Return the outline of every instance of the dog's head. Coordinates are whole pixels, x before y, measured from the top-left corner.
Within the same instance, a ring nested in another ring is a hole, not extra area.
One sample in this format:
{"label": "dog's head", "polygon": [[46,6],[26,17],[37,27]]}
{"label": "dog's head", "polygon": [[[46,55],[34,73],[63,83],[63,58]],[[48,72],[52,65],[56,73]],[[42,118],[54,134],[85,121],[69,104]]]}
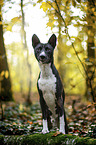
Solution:
{"label": "dog's head", "polygon": [[50,37],[48,43],[44,43],[46,44],[40,42],[39,38],[34,34],[32,38],[32,45],[34,49],[36,60],[37,58],[38,62],[42,62],[44,64],[48,63],[53,62],[53,52],[56,45],[56,35],[54,34]]}

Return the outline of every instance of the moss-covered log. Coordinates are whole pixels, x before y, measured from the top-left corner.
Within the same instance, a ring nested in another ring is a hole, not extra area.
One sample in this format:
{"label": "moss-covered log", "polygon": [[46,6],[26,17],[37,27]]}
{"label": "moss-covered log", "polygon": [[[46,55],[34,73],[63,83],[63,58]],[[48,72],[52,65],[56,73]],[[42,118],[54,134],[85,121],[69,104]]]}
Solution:
{"label": "moss-covered log", "polygon": [[1,135],[0,136],[0,145],[96,145],[96,139],[94,139],[87,137],[79,137],[71,135],[66,135],[60,134],[56,136],[54,136],[54,133],[51,133],[47,134],[39,134],[29,135],[13,136],[5,135],[7,136]]}

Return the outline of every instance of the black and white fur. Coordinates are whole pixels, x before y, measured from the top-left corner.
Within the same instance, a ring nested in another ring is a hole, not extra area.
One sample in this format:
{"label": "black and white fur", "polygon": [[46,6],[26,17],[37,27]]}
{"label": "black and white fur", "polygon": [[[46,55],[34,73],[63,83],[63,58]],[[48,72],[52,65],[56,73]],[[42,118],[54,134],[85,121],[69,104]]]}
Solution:
{"label": "black and white fur", "polygon": [[[65,95],[62,83],[59,75],[58,72],[55,67],[53,61],[53,55],[54,49],[56,45],[56,38],[55,34],[52,35],[49,40],[48,43],[41,43],[38,37],[34,34],[32,38],[32,43],[34,50],[35,56],[39,64],[40,70],[39,79],[38,77],[37,86],[40,97],[40,103],[42,112],[43,122],[43,128],[42,132],[44,133],[48,133],[50,128],[52,128],[52,121],[53,123],[53,127],[57,126],[57,124],[55,123],[59,122],[59,131],[63,133],[63,134],[68,133],[66,118],[64,108],[64,103]],[[53,122],[52,120],[53,118]]]}

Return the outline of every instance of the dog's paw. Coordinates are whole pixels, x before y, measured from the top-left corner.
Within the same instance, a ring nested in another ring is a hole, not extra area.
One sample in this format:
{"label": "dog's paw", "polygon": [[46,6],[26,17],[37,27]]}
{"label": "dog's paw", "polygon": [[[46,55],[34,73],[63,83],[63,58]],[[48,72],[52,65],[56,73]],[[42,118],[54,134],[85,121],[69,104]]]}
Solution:
{"label": "dog's paw", "polygon": [[49,133],[49,130],[47,129],[43,129],[42,132],[44,134]]}
{"label": "dog's paw", "polygon": [[62,132],[60,133],[65,134],[65,130],[59,130],[59,132]]}

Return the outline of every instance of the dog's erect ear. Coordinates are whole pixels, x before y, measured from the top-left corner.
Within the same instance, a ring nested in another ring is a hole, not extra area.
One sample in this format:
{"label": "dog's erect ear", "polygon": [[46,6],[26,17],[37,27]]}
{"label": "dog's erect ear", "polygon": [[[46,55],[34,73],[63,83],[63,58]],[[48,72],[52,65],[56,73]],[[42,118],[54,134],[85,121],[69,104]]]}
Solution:
{"label": "dog's erect ear", "polygon": [[54,49],[56,45],[56,41],[57,39],[55,34],[53,34],[49,39],[48,43],[49,43]]}
{"label": "dog's erect ear", "polygon": [[36,34],[35,33],[32,37],[32,45],[34,49],[40,42],[40,41]]}

